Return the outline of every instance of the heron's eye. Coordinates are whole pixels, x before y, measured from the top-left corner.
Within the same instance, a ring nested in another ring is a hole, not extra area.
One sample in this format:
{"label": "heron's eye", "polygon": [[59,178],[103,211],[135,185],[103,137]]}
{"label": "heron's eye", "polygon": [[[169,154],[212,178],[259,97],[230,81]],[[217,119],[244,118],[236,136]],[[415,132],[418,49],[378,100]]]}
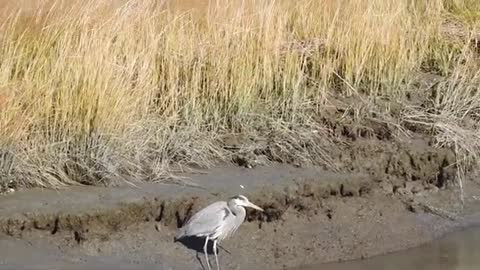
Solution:
{"label": "heron's eye", "polygon": [[243,206],[245,203],[246,202],[241,199],[236,199],[235,201],[237,205]]}
{"label": "heron's eye", "polygon": [[238,195],[231,198],[231,199],[235,200],[237,204],[242,205],[245,203],[248,203],[249,202],[247,198],[245,196],[241,195]]}

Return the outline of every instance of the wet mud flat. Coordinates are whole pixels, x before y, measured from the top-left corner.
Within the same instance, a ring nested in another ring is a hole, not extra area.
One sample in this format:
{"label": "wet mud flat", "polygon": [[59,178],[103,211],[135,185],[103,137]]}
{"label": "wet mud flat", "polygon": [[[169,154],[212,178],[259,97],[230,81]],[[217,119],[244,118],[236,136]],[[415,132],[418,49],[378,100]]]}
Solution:
{"label": "wet mud flat", "polygon": [[466,208],[458,213],[457,194],[454,188],[440,188],[423,181],[404,182],[400,187],[386,181],[375,181],[367,174],[331,173],[317,167],[303,168],[277,164],[250,169],[233,166],[221,166],[203,174],[191,174],[189,181],[198,184],[199,188],[174,184],[142,184],[135,187],[129,186],[104,188],[96,187],[75,187],[60,191],[46,190],[28,190],[0,197],[0,239],[0,269],[202,269],[195,250],[173,241],[176,228],[197,210],[211,202],[242,193],[267,211],[263,213],[248,211],[247,219],[234,236],[221,244],[220,261],[223,269],[283,269],[306,264],[363,258],[408,248],[433,240],[455,229],[480,223],[478,200],[480,188],[473,180],[466,183]]}
{"label": "wet mud flat", "polygon": [[472,227],[449,234],[438,240],[410,249],[373,257],[361,260],[354,260],[342,262],[326,263],[319,265],[304,266],[290,270],[316,270],[320,269],[325,270],[379,270],[388,269],[392,270],[415,269],[433,270],[442,269],[469,270],[477,270],[480,263],[480,259],[478,253],[480,242],[480,227]]}

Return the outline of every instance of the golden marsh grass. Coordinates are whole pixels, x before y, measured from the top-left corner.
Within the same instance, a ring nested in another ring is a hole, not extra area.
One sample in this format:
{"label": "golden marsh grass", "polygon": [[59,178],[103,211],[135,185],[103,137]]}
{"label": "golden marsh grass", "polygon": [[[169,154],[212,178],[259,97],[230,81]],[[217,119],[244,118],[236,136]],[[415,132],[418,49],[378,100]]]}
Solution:
{"label": "golden marsh grass", "polygon": [[[447,119],[478,113],[480,102],[478,98],[478,50],[473,44],[478,41],[480,9],[477,1],[436,0],[432,1],[386,0],[369,0],[227,1],[124,1],[36,1],[34,9],[1,3],[2,13],[0,39],[0,149],[2,153],[2,181],[13,179],[21,185],[54,187],[74,183],[114,183],[118,181],[137,179],[158,180],[168,175],[174,165],[210,165],[217,160],[227,160],[230,153],[219,144],[219,136],[238,132],[253,137],[272,132],[279,134],[278,149],[307,160],[318,160],[328,164],[328,158],[315,135],[322,127],[312,119],[321,114],[332,95],[369,99],[382,98],[404,101],[419,72],[441,75],[445,98],[437,101],[437,113],[410,107],[403,117],[409,121],[435,125],[435,116]],[[301,140],[311,141],[315,146],[303,148]]]}

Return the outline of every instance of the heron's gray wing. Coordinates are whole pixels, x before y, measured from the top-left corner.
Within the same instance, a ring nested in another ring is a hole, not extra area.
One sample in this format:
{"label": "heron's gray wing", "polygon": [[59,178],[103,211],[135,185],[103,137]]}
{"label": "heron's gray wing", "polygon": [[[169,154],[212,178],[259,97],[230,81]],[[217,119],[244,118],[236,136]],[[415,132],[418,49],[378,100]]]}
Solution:
{"label": "heron's gray wing", "polygon": [[224,224],[227,217],[232,214],[229,209],[226,202],[220,201],[209,205],[198,212],[192,216],[182,228],[178,231],[177,238],[185,236],[210,236],[218,232],[218,231]]}

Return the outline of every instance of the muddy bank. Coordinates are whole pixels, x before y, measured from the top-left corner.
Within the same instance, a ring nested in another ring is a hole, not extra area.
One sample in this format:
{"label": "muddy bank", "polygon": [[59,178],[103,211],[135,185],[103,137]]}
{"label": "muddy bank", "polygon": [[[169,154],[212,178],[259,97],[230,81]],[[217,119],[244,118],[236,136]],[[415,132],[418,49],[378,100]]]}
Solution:
{"label": "muddy bank", "polygon": [[[226,198],[237,193],[243,193],[266,210],[263,214],[249,211],[247,221],[233,238],[224,242],[220,251],[223,269],[277,269],[305,264],[361,258],[407,248],[429,241],[460,226],[468,226],[480,221],[479,210],[475,208],[480,188],[474,181],[467,181],[466,195],[468,208],[460,213],[455,203],[458,199],[454,188],[438,188],[436,184],[428,181],[394,181],[374,179],[368,174],[328,172],[316,167],[300,168],[286,165],[273,164],[249,169],[233,166],[219,167],[204,174],[189,175],[189,181],[200,186],[196,187],[168,184],[143,184],[137,187],[127,186],[111,188],[90,187],[72,188],[63,191],[41,190],[28,190],[0,197],[0,226],[2,233],[0,251],[4,255],[0,264],[7,269],[141,269],[201,269],[195,251],[173,241],[175,230],[189,215],[212,201]],[[26,253],[33,255],[25,258]]]}
{"label": "muddy bank", "polygon": [[[457,228],[480,223],[479,207],[480,187],[476,179],[464,179],[466,208],[462,209],[458,195],[456,157],[451,149],[433,147],[430,137],[420,134],[407,138],[396,137],[388,126],[372,123],[364,126],[346,122],[331,121],[326,118],[320,119],[339,140],[331,145],[321,144],[322,138],[318,138],[317,150],[329,157],[328,164],[307,165],[275,148],[275,144],[258,144],[249,151],[239,151],[231,156],[234,165],[222,164],[208,171],[180,175],[186,185],[179,185],[178,181],[109,187],[71,187],[56,191],[35,189],[23,190],[0,197],[0,253],[5,254],[0,265],[13,269],[201,269],[194,247],[172,242],[175,231],[192,214],[209,203],[241,193],[265,209],[264,213],[248,211],[247,221],[232,238],[222,243],[220,252],[222,269],[281,269],[305,264],[362,258],[408,248],[427,242]],[[246,149],[237,145],[243,143],[241,137],[231,137],[224,143],[235,149]],[[24,259],[26,253],[35,255]]]}

